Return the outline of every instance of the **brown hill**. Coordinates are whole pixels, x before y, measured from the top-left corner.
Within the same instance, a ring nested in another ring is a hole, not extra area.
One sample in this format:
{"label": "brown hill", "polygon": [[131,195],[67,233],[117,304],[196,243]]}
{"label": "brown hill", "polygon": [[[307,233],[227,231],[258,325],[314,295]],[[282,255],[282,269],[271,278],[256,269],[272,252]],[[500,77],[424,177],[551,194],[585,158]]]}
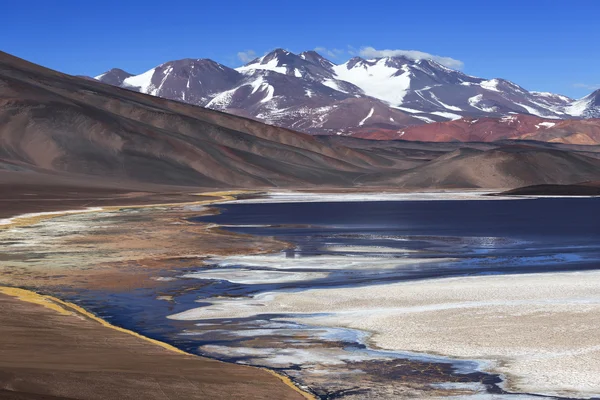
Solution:
{"label": "brown hill", "polygon": [[498,195],[524,195],[547,196],[600,196],[600,181],[595,182],[584,182],[572,185],[559,185],[551,184],[527,186],[499,193]]}
{"label": "brown hill", "polygon": [[369,176],[364,179],[370,183],[384,182],[402,187],[415,188],[440,187],[459,188],[513,188],[527,185],[546,184],[565,184],[598,179],[600,168],[600,160],[577,153],[529,146],[504,146],[487,150],[482,150],[471,148],[462,148],[445,154],[432,161],[412,169],[395,174],[386,173],[376,178]]}

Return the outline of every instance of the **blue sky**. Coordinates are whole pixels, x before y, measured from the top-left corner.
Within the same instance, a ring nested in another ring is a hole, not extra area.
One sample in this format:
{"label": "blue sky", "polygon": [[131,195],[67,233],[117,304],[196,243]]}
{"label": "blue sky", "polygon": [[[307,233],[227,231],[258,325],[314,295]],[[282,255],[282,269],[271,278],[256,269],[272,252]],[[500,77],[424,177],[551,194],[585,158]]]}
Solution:
{"label": "blue sky", "polygon": [[113,67],[119,67],[133,73],[140,73],[166,61],[183,58],[210,58],[230,66],[240,66],[239,52],[252,51],[260,55],[278,46],[296,52],[314,48],[337,49],[339,54],[333,61],[342,62],[362,48],[420,51],[457,60],[465,73],[488,78],[499,77],[511,80],[530,90],[549,91],[580,97],[600,87],[600,29],[598,25],[600,1],[592,0],[451,1],[301,0],[289,1],[239,0],[117,1],[66,0],[5,1],[2,7],[3,21],[0,25],[0,49],[48,67],[72,74],[97,75]]}

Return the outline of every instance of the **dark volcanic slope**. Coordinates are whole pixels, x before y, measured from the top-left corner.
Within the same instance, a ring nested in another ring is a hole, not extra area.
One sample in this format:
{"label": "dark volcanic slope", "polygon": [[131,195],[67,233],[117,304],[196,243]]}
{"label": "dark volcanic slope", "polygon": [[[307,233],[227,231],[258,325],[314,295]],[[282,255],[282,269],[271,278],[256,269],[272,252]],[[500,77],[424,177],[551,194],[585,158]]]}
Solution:
{"label": "dark volcanic slope", "polygon": [[499,193],[499,195],[524,195],[547,196],[600,196],[600,182],[583,182],[583,183],[572,185],[536,185],[523,187]]}
{"label": "dark volcanic slope", "polygon": [[214,188],[307,187],[318,185],[330,186],[441,187],[477,187],[498,188],[547,183],[570,184],[590,180],[600,180],[600,160],[597,146],[525,142],[517,147],[511,142],[485,143],[435,143],[396,141],[375,141],[341,137],[314,137],[233,115],[147,95],[46,69],[0,52],[0,170],[6,175],[42,175],[46,184],[83,182],[141,189],[150,184]]}

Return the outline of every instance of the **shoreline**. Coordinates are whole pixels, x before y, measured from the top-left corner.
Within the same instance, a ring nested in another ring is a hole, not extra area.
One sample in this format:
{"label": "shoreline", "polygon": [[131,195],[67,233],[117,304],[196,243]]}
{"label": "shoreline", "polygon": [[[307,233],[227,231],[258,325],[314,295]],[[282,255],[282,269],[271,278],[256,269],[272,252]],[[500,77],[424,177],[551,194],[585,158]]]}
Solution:
{"label": "shoreline", "polygon": [[[181,355],[193,357],[200,359],[210,359],[199,355],[186,352],[168,343],[153,339],[131,330],[114,325],[79,306],[73,303],[64,301],[54,296],[44,295],[32,290],[11,286],[4,286],[0,284],[0,293],[9,296],[16,298],[20,301],[39,305],[52,310],[61,315],[67,315],[76,314],[89,319],[104,327],[123,333]],[[72,214],[82,214],[109,211],[118,211],[123,209],[150,208],[177,206],[209,205],[234,200],[236,194],[250,194],[254,191],[232,190],[228,191],[211,192],[192,194],[196,196],[216,197],[214,199],[150,204],[115,205],[100,207],[90,207],[82,209],[33,213],[26,213],[8,217],[0,220],[0,230],[32,225],[42,221]],[[300,388],[292,379],[285,375],[264,367],[242,366],[244,368],[263,370],[277,378],[285,385],[306,399],[315,400],[316,398],[313,394]],[[213,361],[231,365],[240,365],[213,359]]]}
{"label": "shoreline", "polygon": [[69,209],[58,211],[54,211],[31,213],[24,213],[0,219],[0,229],[6,229],[18,226],[28,226],[44,220],[60,217],[66,215],[110,211],[116,211],[127,208],[135,209],[136,208],[150,208],[176,206],[203,205],[213,204],[219,202],[235,200],[235,195],[240,194],[253,193],[249,191],[234,191],[226,191],[199,193],[192,193],[187,195],[202,197],[202,196],[211,197],[215,197],[215,199],[210,199],[194,201],[188,201],[164,203],[146,204],[132,204],[114,205],[94,207],[88,207],[81,209]]}

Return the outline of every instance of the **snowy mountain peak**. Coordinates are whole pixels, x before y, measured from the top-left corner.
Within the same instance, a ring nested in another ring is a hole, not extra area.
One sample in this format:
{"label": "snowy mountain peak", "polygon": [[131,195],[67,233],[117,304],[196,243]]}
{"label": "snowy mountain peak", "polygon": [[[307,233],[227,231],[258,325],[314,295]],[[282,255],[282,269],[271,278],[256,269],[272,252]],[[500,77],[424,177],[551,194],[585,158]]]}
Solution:
{"label": "snowy mountain peak", "polygon": [[283,49],[277,49],[261,57],[256,59],[243,66],[236,69],[238,71],[242,73],[251,73],[257,70],[268,70],[284,74],[301,77],[300,68],[305,67],[308,62],[303,59],[299,56]]}
{"label": "snowy mountain peak", "polygon": [[354,57],[349,60],[343,64],[347,69],[362,68],[367,69],[376,66],[376,65],[399,69],[406,65],[410,64],[414,64],[417,62],[404,56],[390,56],[388,57],[383,57],[370,59],[366,60],[361,57]]}
{"label": "snowy mountain peak", "polygon": [[296,59],[300,57],[286,50],[282,49],[276,49],[261,58],[260,61],[261,64],[273,63],[279,66],[285,65],[287,64],[294,63]]}
{"label": "snowy mountain peak", "polygon": [[326,69],[331,69],[335,64],[322,56],[317,52],[313,50],[309,51],[305,51],[300,54],[300,58],[311,63],[322,67]]}
{"label": "snowy mountain peak", "polygon": [[188,58],[164,63],[139,75],[134,75],[126,73],[120,81],[115,80],[110,72],[95,78],[104,83],[113,84],[144,93],[199,105],[205,105],[216,94],[227,89],[242,79],[242,75],[234,70],[209,59],[192,59]]}
{"label": "snowy mountain peak", "polygon": [[494,89],[499,91],[506,90],[511,90],[515,91],[522,92],[522,93],[527,92],[525,89],[518,85],[510,81],[498,78],[495,78],[488,81],[487,82],[489,83],[489,87],[493,87]]}
{"label": "snowy mountain peak", "polygon": [[134,75],[118,68],[114,68],[98,76],[94,77],[94,79],[98,80],[104,83],[110,84],[111,85],[120,86],[126,78],[133,76]]}
{"label": "snowy mountain peak", "polygon": [[183,59],[172,61],[162,64],[155,69],[156,71],[165,72],[173,76],[180,76],[184,77],[193,76],[197,76],[202,73],[221,73],[236,74],[235,70],[209,59],[194,59],[186,58],[188,59]]}
{"label": "snowy mountain peak", "polygon": [[377,59],[378,64],[379,63],[383,63],[387,66],[393,68],[401,68],[406,65],[409,64],[413,64],[417,63],[415,61],[403,56],[394,56],[392,57],[387,57],[379,59]]}
{"label": "snowy mountain peak", "polygon": [[345,63],[341,65],[345,67],[347,70],[357,67],[364,66],[366,62],[366,60],[361,57],[354,57],[350,59]]}

